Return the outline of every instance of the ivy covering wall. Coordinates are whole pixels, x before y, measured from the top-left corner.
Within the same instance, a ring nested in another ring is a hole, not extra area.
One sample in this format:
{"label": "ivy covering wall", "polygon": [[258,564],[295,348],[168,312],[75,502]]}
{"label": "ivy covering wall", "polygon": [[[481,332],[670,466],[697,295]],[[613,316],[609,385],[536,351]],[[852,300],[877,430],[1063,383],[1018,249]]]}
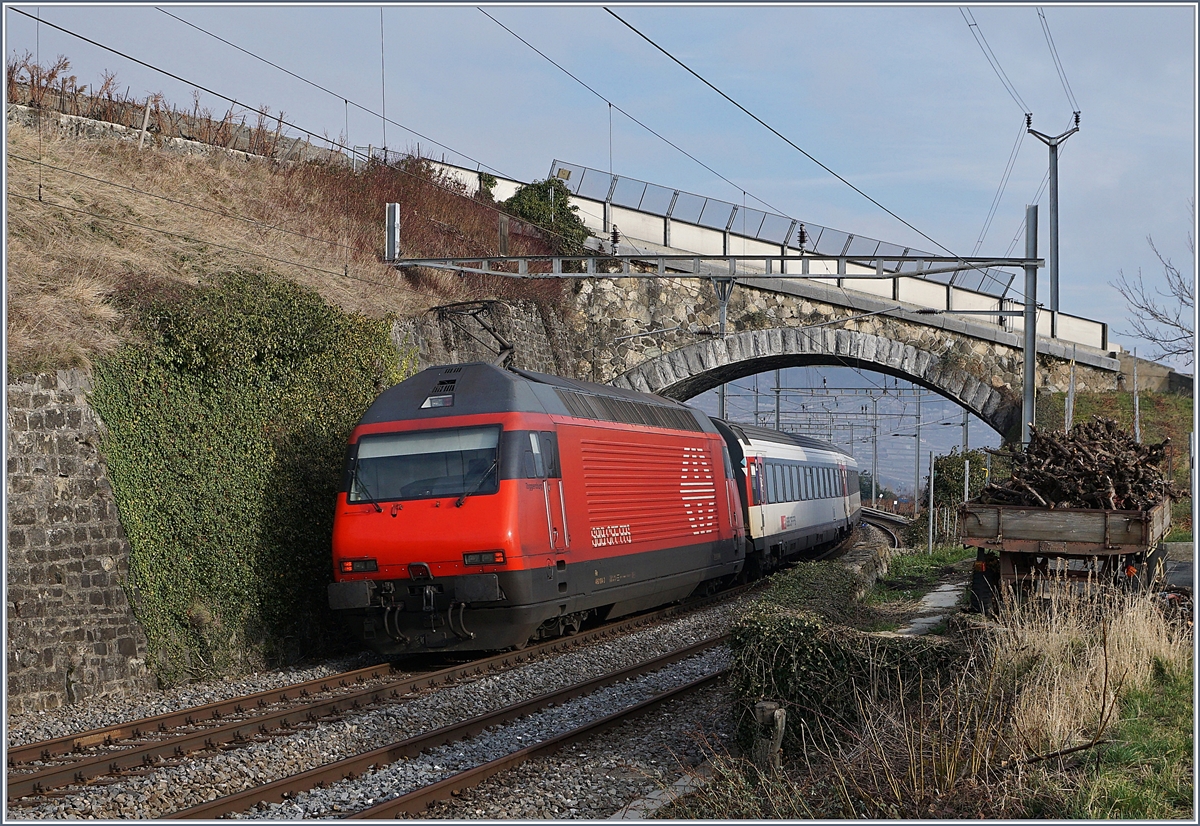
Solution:
{"label": "ivy covering wall", "polygon": [[414,372],[415,351],[400,359],[390,337],[390,321],[349,315],[324,303],[317,294],[265,273],[231,272],[182,293],[140,301],[141,339],[96,366],[92,404],[107,428],[101,444],[131,551],[127,592],[150,642],[152,667],[165,685],[203,676],[224,675],[330,651],[340,638],[325,601],[325,586],[331,579],[330,546],[334,505],[346,438],[376,394]]}

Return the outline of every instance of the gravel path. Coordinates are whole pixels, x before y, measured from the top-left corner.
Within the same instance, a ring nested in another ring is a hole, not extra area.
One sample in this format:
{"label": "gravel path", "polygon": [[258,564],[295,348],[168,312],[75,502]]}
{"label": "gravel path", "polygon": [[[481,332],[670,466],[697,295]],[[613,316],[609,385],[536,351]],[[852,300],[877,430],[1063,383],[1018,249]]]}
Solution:
{"label": "gravel path", "polygon": [[[724,631],[734,606],[730,602],[599,644],[456,685],[400,703],[206,757],[197,756],[180,765],[108,784],[68,790],[64,797],[29,808],[10,808],[9,818],[61,819],[159,817],[206,800],[264,783],[474,715],[513,704],[573,682],[620,668]],[[723,665],[724,648],[667,668],[660,674],[614,686],[543,713],[502,726],[491,738],[486,734],[423,757],[394,764],[397,775],[381,772],[359,779],[357,787],[340,784],[249,815],[277,819],[330,815],[358,808],[407,790],[402,784],[433,782],[450,773],[450,766],[471,765],[521,747],[539,726],[559,729],[574,720],[608,713],[621,696],[641,697],[687,680],[690,671],[710,672]],[[52,729],[28,725],[21,729],[28,741],[162,712],[178,699],[120,706],[106,702],[102,711],[74,729],[65,717]],[[260,682],[248,679],[191,689],[192,704],[318,676],[319,670],[268,675]],[[374,787],[363,783],[376,775],[381,779]],[[354,666],[338,663],[328,674]],[[534,726],[527,734],[521,725]],[[102,719],[104,709],[113,716]]]}

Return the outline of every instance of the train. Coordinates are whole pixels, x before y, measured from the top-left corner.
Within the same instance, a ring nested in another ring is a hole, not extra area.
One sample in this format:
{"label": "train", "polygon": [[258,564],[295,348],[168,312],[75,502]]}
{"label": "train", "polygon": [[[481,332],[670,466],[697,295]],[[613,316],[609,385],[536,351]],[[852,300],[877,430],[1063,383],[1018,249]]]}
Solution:
{"label": "train", "polygon": [[520,648],[538,639],[577,632],[585,624],[650,609],[764,574],[811,549],[846,538],[858,522],[861,508],[857,466],[853,457],[835,446],[801,436],[722,421],[673,399],[481,362],[433,366],[380,393],[349,436],[334,518],[329,605],[357,639],[384,656]]}

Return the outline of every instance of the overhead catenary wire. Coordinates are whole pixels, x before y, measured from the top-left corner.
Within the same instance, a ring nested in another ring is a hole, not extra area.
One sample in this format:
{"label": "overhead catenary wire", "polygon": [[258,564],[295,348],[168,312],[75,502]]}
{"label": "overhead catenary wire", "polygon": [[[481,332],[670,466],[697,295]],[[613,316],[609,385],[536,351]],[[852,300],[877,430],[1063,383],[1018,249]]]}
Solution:
{"label": "overhead catenary wire", "polygon": [[[109,46],[48,21],[42,20],[18,9],[14,8],[16,12],[104,50],[185,84],[225,100],[233,105],[252,109],[233,98],[182,77]],[[339,275],[343,274],[273,257],[233,247],[224,247],[229,250],[263,258],[327,274]],[[441,185],[436,182],[401,169],[389,167],[394,171],[419,180],[456,197],[465,197],[460,193]],[[280,119],[280,123],[310,136],[318,136],[316,133],[291,122]],[[507,214],[495,206],[480,202],[474,203],[497,214]],[[361,154],[352,148],[333,140],[325,139],[332,144],[357,155]],[[545,228],[540,228],[546,235],[565,240],[570,240],[561,234]],[[138,225],[145,229],[171,235],[168,231],[142,225]],[[684,284],[685,289],[695,295],[699,295],[699,290]],[[420,293],[432,297],[443,298],[429,293]],[[108,219],[107,216],[95,215],[95,217]],[[63,209],[73,209],[64,205],[59,205]],[[199,239],[188,239],[206,243]],[[211,244],[218,247],[222,245]]]}
{"label": "overhead catenary wire", "polygon": [[[610,109],[615,109],[654,136],[699,165],[728,184],[745,193],[746,190],[650,127],[610,100],[583,80],[555,61],[527,40],[480,7],[479,11],[544,59],[600,99],[607,103]],[[751,193],[749,193],[757,202],[782,215],[783,211]],[[610,113],[610,174],[612,173],[611,150],[611,110]]]}
{"label": "overhead catenary wire", "polygon": [[[805,157],[890,216],[951,256],[961,258],[948,248],[887,207],[813,156],[797,144],[705,78],[648,36],[618,15],[606,6],[604,10],[665,56],[741,111]],[[972,269],[980,269],[964,261],[965,268]]]}
{"label": "overhead catenary wire", "polygon": [[[1024,215],[1004,255],[1007,256],[1011,254],[1016,247],[1025,230],[1026,225]],[[1049,169],[1047,169],[1033,198],[1029,203],[1034,204],[1039,204],[1049,182]],[[1060,159],[1067,150],[1067,145],[1064,144],[1059,147],[1059,157]]]}

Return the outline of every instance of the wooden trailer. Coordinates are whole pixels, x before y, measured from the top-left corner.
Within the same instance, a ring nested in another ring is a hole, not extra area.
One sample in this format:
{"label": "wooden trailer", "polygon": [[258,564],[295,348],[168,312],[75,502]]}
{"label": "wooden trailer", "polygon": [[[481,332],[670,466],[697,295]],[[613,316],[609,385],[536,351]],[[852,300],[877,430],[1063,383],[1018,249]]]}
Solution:
{"label": "wooden trailer", "polygon": [[989,610],[996,596],[1012,588],[1021,593],[1037,583],[1059,580],[1151,588],[1164,578],[1165,550],[1162,541],[1170,529],[1170,499],[1165,499],[1146,510],[1055,509],[1019,506],[966,503],[960,507],[960,532],[962,544],[979,549],[971,591],[972,605],[979,610]]}

